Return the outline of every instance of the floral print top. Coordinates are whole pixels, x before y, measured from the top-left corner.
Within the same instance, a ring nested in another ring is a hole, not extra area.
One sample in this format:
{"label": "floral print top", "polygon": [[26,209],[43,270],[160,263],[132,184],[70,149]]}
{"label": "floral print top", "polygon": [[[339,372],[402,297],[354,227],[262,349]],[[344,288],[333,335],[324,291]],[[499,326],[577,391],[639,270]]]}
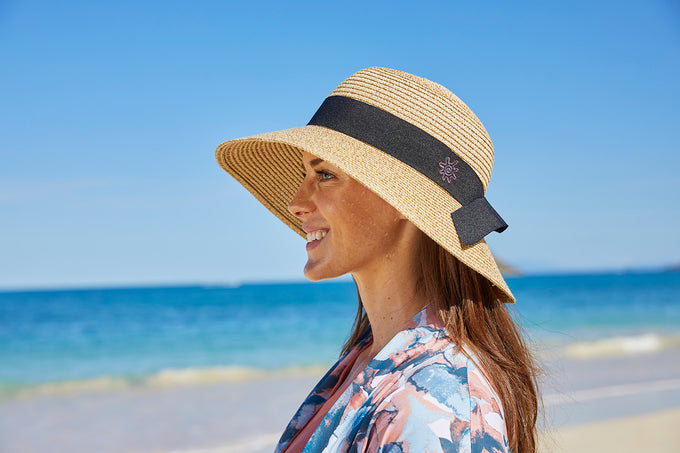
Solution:
{"label": "floral print top", "polygon": [[[369,364],[346,388],[324,417],[303,449],[303,453],[365,453],[488,452],[508,452],[506,429],[500,400],[487,379],[474,362],[459,351],[448,335],[434,305],[430,304],[417,314],[378,354]],[[284,432],[274,453],[284,453],[291,441],[328,399],[348,364],[344,356],[337,362],[321,380],[302,404]],[[371,340],[370,329],[352,349],[362,348]]]}

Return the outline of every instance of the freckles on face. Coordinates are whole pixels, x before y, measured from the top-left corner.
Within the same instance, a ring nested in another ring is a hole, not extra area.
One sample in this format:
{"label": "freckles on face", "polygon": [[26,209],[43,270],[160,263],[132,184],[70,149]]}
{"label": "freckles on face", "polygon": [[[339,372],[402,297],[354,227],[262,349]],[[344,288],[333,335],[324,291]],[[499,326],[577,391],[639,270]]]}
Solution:
{"label": "freckles on face", "polygon": [[352,180],[351,187],[341,204],[335,206],[341,206],[342,211],[339,224],[342,237],[346,244],[351,244],[356,247],[347,251],[353,251],[357,256],[362,255],[366,258],[371,258],[366,251],[375,250],[376,255],[381,250],[385,252],[391,248],[390,240],[398,227],[400,216],[398,212],[374,193],[356,181]]}

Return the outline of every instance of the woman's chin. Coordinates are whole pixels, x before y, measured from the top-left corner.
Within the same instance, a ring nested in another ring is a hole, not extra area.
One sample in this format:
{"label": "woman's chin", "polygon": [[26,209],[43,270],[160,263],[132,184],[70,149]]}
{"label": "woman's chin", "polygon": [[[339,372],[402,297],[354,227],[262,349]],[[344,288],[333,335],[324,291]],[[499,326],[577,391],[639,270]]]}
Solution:
{"label": "woman's chin", "polygon": [[342,273],[333,272],[329,269],[321,265],[321,263],[311,263],[308,261],[304,269],[304,276],[310,281],[319,281],[333,278],[338,277],[342,275]]}
{"label": "woman's chin", "polygon": [[313,270],[307,270],[307,268],[305,268],[304,274],[305,278],[309,280],[310,281],[318,281],[326,279],[331,277],[328,277],[323,273]]}

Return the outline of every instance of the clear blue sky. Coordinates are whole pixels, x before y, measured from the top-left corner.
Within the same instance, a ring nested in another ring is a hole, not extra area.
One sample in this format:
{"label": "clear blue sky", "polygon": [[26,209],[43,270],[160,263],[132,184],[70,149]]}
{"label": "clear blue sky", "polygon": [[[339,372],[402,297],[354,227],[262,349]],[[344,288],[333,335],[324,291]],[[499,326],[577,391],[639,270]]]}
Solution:
{"label": "clear blue sky", "polygon": [[367,66],[388,66],[427,77],[451,89],[478,114],[494,141],[497,161],[487,196],[511,226],[505,233],[489,235],[489,244],[499,257],[528,271],[593,271],[680,263],[680,189],[680,8],[676,1],[640,1],[514,2],[327,2],[3,1],[0,11],[0,288],[59,287],[140,284],[225,283],[260,280],[300,280],[305,259],[304,242],[277,220],[219,168],[214,159],[215,146],[227,139],[305,124],[326,95],[348,75]]}

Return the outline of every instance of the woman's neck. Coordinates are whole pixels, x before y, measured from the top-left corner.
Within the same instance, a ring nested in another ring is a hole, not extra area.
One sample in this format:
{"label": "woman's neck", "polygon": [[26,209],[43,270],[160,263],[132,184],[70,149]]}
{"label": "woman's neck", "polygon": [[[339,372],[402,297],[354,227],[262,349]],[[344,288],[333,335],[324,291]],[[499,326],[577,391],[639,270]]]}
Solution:
{"label": "woman's neck", "polygon": [[[419,252],[417,247],[399,247],[387,254],[373,270],[353,274],[361,300],[371,325],[373,343],[367,352],[372,359],[428,302],[423,292],[422,288],[418,287],[418,271],[415,266],[419,258]],[[410,241],[415,245],[418,241]]]}

